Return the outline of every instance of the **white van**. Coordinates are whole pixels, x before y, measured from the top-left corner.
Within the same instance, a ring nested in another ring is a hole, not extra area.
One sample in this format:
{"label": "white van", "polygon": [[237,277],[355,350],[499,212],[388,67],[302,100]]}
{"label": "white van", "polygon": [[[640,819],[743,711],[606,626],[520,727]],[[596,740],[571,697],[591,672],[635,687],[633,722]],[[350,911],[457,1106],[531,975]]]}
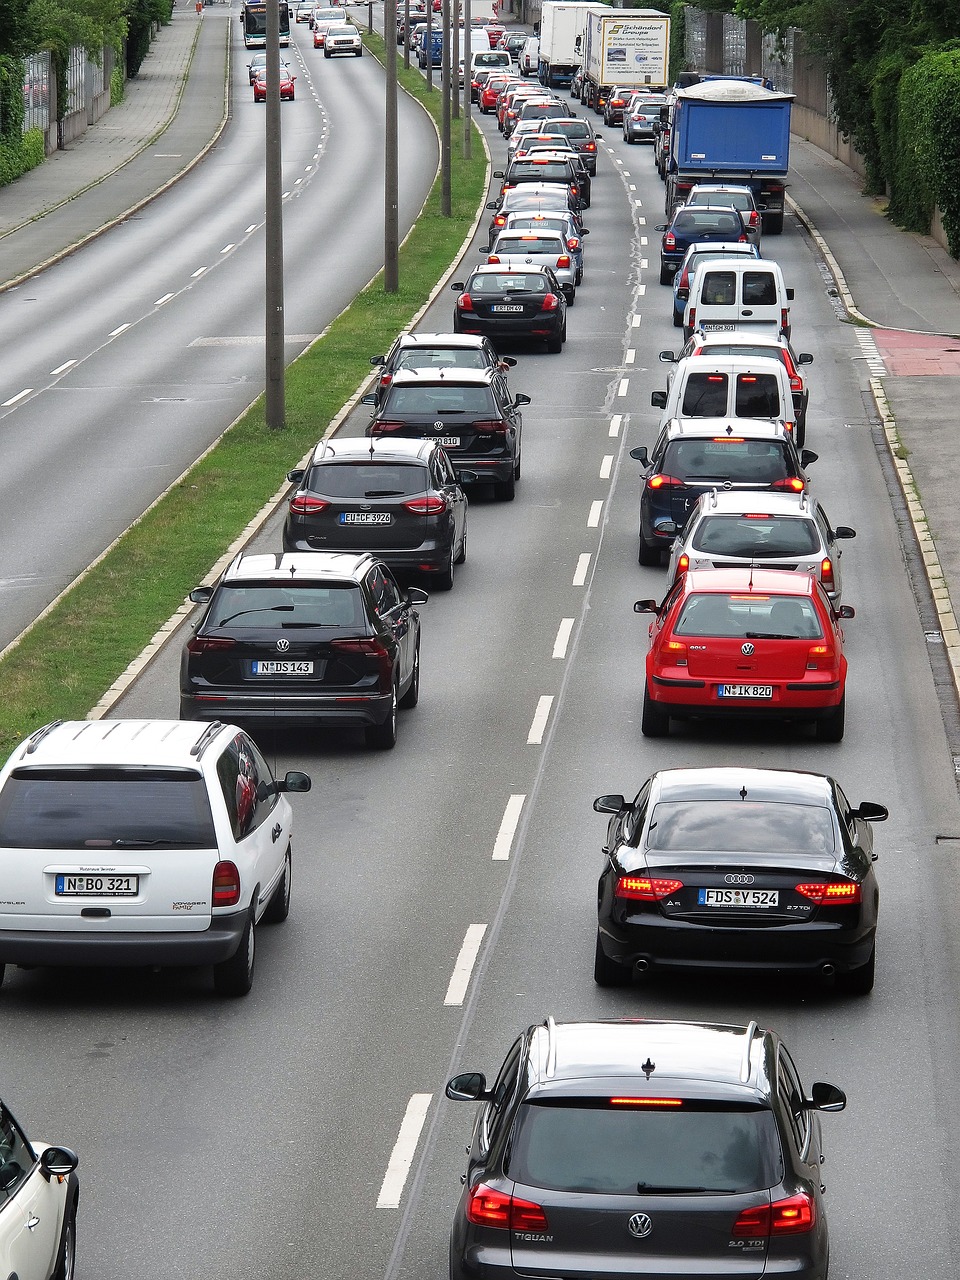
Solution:
{"label": "white van", "polygon": [[742,356],[712,356],[705,354],[682,359],[670,371],[667,389],[651,393],[651,405],[662,410],[660,428],[673,419],[684,421],[710,419],[720,420],[735,432],[744,419],[762,419],[781,423],[788,434],[795,436],[795,414],[789,375],[782,361],[774,358]]}
{"label": "white van", "polygon": [[[489,46],[489,41],[484,28],[470,30],[470,72],[472,80],[475,71],[481,69],[489,71],[509,70],[513,67],[511,57],[508,50],[492,50]],[[460,30],[460,49],[459,72],[460,84],[464,85],[464,68],[465,64],[463,30]]]}
{"label": "white van", "polygon": [[728,331],[761,326],[781,332],[789,338],[791,329],[789,302],[793,300],[794,290],[786,288],[780,266],[773,261],[744,258],[715,259],[706,263],[694,274],[684,313],[683,326],[685,338],[689,338],[695,327],[705,332]]}
{"label": "white van", "polygon": [[539,36],[529,36],[520,54],[518,68],[521,76],[525,77],[537,74],[539,61]]}

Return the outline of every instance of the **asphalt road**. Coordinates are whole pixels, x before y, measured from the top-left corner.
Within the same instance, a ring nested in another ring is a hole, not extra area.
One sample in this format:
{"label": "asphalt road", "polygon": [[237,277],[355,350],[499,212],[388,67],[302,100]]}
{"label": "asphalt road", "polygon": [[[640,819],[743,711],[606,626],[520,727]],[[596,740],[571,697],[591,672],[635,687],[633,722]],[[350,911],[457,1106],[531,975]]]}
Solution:
{"label": "asphalt road", "polygon": [[[589,216],[586,271],[562,356],[522,351],[511,385],[534,398],[524,415],[524,472],[514,504],[496,504],[480,491],[470,505],[470,556],[452,592],[423,605],[422,693],[418,709],[402,715],[396,751],[369,754],[358,738],[284,733],[268,744],[278,769],[307,768],[315,789],[296,800],[294,895],[289,923],[261,931],[255,989],[243,1002],[218,1003],[204,974],[10,972],[4,990],[3,1086],[28,1128],[77,1147],[83,1179],[79,1280],[220,1278],[440,1280],[474,1107],[442,1101],[444,1080],[456,1069],[495,1071],[516,1033],[537,1019],[644,1015],[772,1024],[792,1046],[806,1085],[825,1078],[848,1091],[848,1111],[823,1120],[834,1280],[953,1280],[958,1270],[955,1167],[945,1109],[960,1084],[954,994],[959,980],[955,848],[937,837],[960,837],[960,806],[921,624],[864,403],[865,373],[852,329],[840,323],[809,245],[793,225],[764,245],[795,287],[794,345],[815,354],[807,444],[819,452],[815,490],[835,523],[852,523],[859,537],[844,547],[845,599],[858,610],[847,631],[850,672],[846,740],[832,747],[793,732],[716,726],[648,744],[638,731],[646,623],[631,612],[634,598],[662,595],[665,573],[636,564],[637,481],[628,448],[652,443],[657,417],[648,396],[665,381],[655,353],[678,344],[666,291],[657,284],[656,224],[663,197],[647,148],[629,148],[604,129],[614,155],[604,154]],[[882,897],[877,987],[869,999],[844,999],[797,983],[653,980],[628,991],[599,991],[592,982],[596,882],[605,823],[590,807],[600,792],[633,792],[656,767],[722,763],[783,766],[833,773],[852,799],[887,803],[891,820],[875,832]],[[116,710],[121,715],[176,716],[178,650],[172,644]],[[405,1115],[422,1116],[406,1177],[386,1176]],[[450,989],[458,956],[484,928],[467,984]],[[443,295],[422,328],[448,328],[454,294]],[[279,546],[277,520],[261,543]]]}
{"label": "asphalt road", "polygon": [[[264,188],[263,184],[264,106],[253,102],[239,24],[234,22],[232,121],[222,139],[196,171],[129,220],[47,272],[0,297],[0,561],[0,648],[21,630],[252,403],[263,388]],[[378,271],[383,254],[383,138],[370,124],[371,115],[382,115],[383,72],[372,57],[325,59],[302,24],[286,57],[298,74],[295,101],[282,103],[286,353],[292,360]],[[400,95],[400,225],[404,231],[416,217],[436,172],[438,145],[433,124],[419,107]]]}

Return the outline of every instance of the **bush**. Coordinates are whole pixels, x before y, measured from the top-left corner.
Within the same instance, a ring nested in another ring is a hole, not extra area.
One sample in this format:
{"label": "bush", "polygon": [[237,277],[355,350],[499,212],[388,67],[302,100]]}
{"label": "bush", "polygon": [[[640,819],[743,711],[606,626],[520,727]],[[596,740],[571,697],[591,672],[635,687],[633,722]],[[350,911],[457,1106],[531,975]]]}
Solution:
{"label": "bush", "polygon": [[902,225],[928,233],[934,206],[939,207],[951,255],[960,258],[960,48],[951,45],[926,54],[902,76],[898,94],[899,143],[890,209],[891,215]]}
{"label": "bush", "polygon": [[123,65],[118,64],[114,66],[111,76],[110,89],[110,103],[111,107],[119,105],[123,100],[125,92],[125,78]]}
{"label": "bush", "polygon": [[40,129],[31,129],[15,143],[4,137],[0,137],[0,186],[6,185],[42,163],[45,158],[44,136]]}

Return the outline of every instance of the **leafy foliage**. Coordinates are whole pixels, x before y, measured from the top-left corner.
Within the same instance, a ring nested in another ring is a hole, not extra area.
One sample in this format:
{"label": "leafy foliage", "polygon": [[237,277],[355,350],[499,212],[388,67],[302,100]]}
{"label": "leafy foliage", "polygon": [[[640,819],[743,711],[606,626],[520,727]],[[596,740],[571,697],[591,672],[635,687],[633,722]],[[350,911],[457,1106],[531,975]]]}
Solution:
{"label": "leafy foliage", "polygon": [[892,180],[891,215],[904,225],[920,231],[928,231],[934,206],[939,207],[951,255],[960,258],[960,46],[959,41],[950,46],[932,51],[923,56],[901,77],[898,99],[899,143]]}

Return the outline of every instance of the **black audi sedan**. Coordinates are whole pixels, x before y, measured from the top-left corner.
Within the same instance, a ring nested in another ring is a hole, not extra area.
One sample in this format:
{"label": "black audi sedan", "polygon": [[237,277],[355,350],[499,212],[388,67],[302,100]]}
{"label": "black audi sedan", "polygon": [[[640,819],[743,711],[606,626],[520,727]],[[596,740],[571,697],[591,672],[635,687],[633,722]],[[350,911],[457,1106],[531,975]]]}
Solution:
{"label": "black audi sedan", "polygon": [[879,896],[870,823],[887,819],[887,808],[869,801],[853,808],[834,778],[808,772],[734,767],[667,769],[650,776],[631,802],[620,795],[604,795],[593,802],[595,811],[610,815],[599,884],[595,979],[600,986],[625,985],[633,976],[659,969],[767,970],[831,980],[850,994],[867,994],[874,985],[876,936]]}
{"label": "black audi sedan", "polygon": [[314,552],[297,554],[243,552],[232,561],[215,585],[195,588],[189,599],[206,606],[181,654],[180,718],[187,720],[224,720],[252,726],[363,729],[368,746],[390,750],[396,743],[398,707],[413,708],[418,702],[420,673],[420,618],[415,606],[427,601],[427,593],[415,587],[402,592],[384,561],[370,554]]}
{"label": "black audi sedan", "polygon": [[379,556],[395,572],[405,571],[429,575],[432,584],[442,591],[452,589],[456,566],[467,558],[467,498],[442,447],[432,440],[332,438],[318,443],[308,468],[289,471],[287,479],[298,486],[289,503],[283,533],[284,551],[365,551]]}
{"label": "black audi sedan", "polygon": [[454,312],[455,332],[484,334],[494,341],[505,339],[530,339],[545,341],[548,353],[559,354],[567,337],[566,319],[567,303],[561,284],[549,267],[507,268],[485,264],[477,268],[465,282],[455,282],[450,287],[459,293]]}
{"label": "black audi sedan", "polygon": [[463,482],[493,482],[495,496],[502,501],[512,501],[521,470],[522,407],[531,401],[525,394],[511,395],[502,371],[442,368],[435,371],[403,370],[396,373],[378,409],[374,393],[362,398],[377,409],[366,431],[371,438],[429,438],[441,446]]}

